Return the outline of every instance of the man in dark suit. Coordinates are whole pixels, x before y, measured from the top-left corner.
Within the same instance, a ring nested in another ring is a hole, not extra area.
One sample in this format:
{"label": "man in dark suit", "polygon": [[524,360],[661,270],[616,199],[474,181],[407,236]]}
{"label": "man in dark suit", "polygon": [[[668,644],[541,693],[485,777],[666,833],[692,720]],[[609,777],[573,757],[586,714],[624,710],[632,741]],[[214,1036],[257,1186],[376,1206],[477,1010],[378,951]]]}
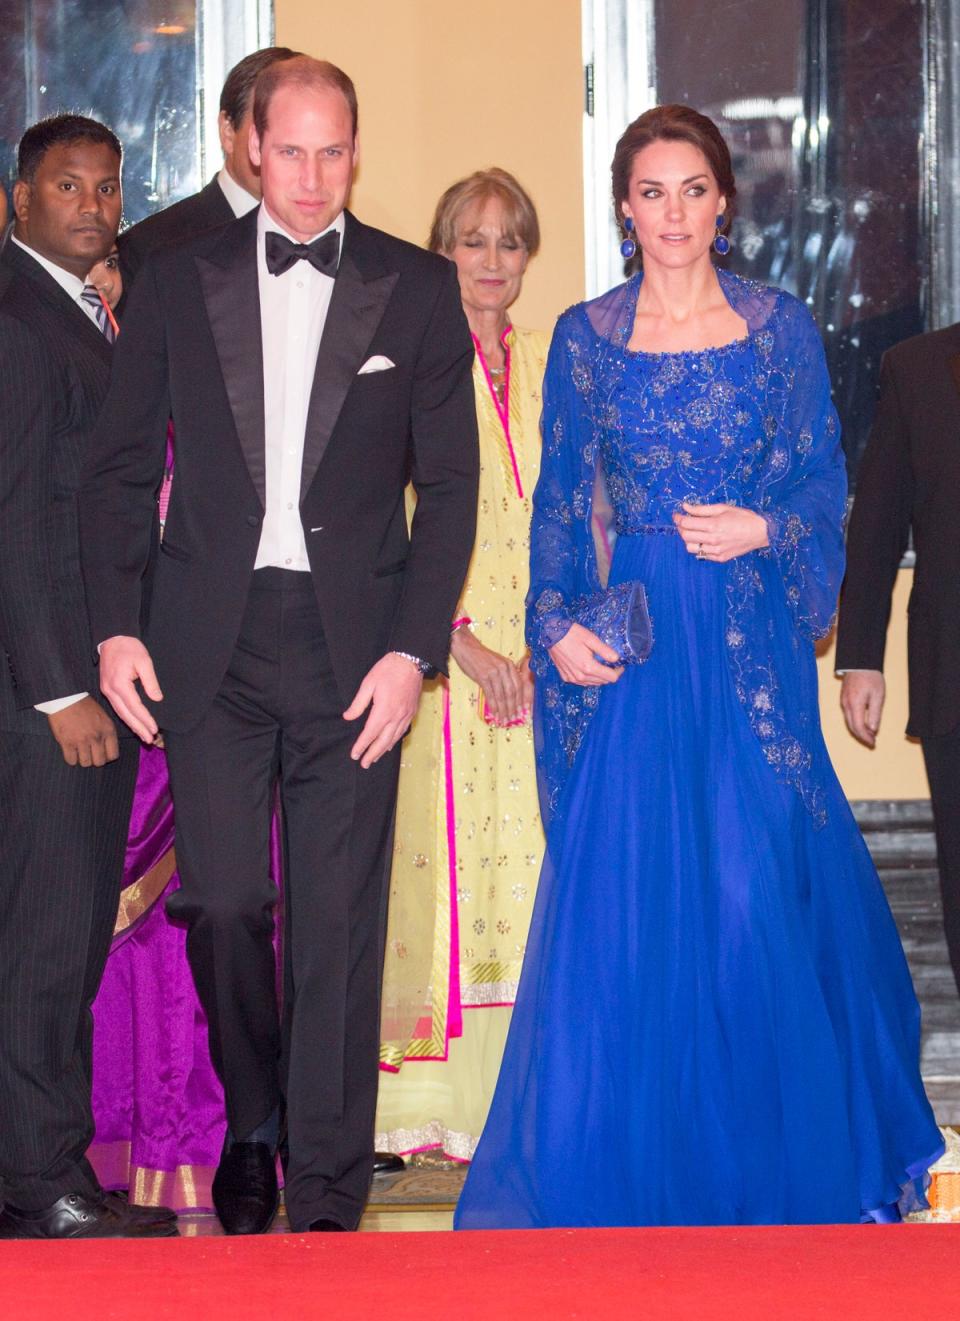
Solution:
{"label": "man in dark suit", "polygon": [[39,123],[25,133],[19,148],[19,178],[14,190],[15,228],[0,257],[0,693],[0,1176],[3,1186],[0,1238],[110,1237],[175,1233],[170,1214],[137,1209],[104,1194],[84,1155],[94,1133],[91,1106],[91,1007],[108,953],[117,907],[137,758],[136,740],[121,737],[107,703],[90,695],[97,686],[80,569],[77,499],[83,453],[106,392],[112,352],[110,323],[85,275],[112,247],[121,214],[120,144],[107,127],[81,116],[63,115]]}
{"label": "man in dark suit", "polygon": [[[336,66],[301,57],[271,66],[257,82],[251,152],[261,171],[263,205],[230,227],[150,256],[134,289],[82,498],[85,575],[104,691],[133,729],[148,741],[162,730],[170,769],[183,888],[170,906],[188,925],[188,953],[209,1022],[212,1057],[225,1086],[229,1133],[214,1185],[214,1204],[228,1233],[266,1230],[276,1208],[275,1158],[282,1100],[288,1129],[287,1210],[294,1229],[355,1229],[368,1194],[378,1070],[378,1008],[386,871],[401,738],[416,711],[423,677],[446,666],[450,625],[473,541],[478,459],[471,377],[472,349],[451,264],[364,225],[344,210],[356,160],[356,93]],[[276,894],[268,880],[268,832],[274,784],[280,780],[287,864],[284,1019],[278,1013],[271,934]],[[177,471],[143,639],[139,630],[140,592],[153,500],[163,467],[165,422],[172,411],[177,437]],[[419,496],[409,537],[402,498],[409,477]]]}
{"label": "man in dark suit", "polygon": [[248,145],[252,114],[253,91],[258,75],[273,62],[292,58],[297,52],[285,47],[269,47],[245,56],[228,74],[220,96],[218,127],[225,162],[220,170],[201,191],[149,216],[120,235],[118,244],[124,288],[128,290],[149,252],[162,244],[191,238],[228,223],[254,209],[261,199],[259,172],[250,159]]}
{"label": "man in dark suit", "polygon": [[843,672],[841,701],[848,727],[858,739],[873,748],[879,730],[885,695],[883,664],[892,590],[912,530],[916,561],[908,612],[909,715],[907,733],[921,740],[931,795],[938,849],[946,935],[955,979],[960,988],[960,524],[956,511],[960,477],[960,324],[907,340],[887,352],[882,362],[878,410],[859,471],[849,531],[847,572],[841,602],[836,658],[837,671]]}

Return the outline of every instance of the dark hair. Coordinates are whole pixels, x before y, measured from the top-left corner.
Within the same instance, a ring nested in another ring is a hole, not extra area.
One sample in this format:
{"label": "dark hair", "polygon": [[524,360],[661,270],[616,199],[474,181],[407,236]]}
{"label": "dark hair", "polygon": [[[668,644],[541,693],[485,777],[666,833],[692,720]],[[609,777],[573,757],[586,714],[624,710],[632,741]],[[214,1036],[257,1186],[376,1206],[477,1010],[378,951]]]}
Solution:
{"label": "dark hair", "polygon": [[651,108],[628,126],[617,143],[611,167],[613,198],[616,222],[624,233],[621,203],[628,198],[630,178],[634,157],[652,142],[664,140],[688,142],[703,154],[727,204],[723,229],[729,224],[736,187],[729,149],[715,122],[687,105],[671,104]]}
{"label": "dark hair", "polygon": [[453,184],[444,192],[437,205],[427,245],[430,250],[448,255],[456,245],[458,222],[471,206],[496,197],[503,209],[506,234],[523,245],[531,258],[538,251],[540,243],[539,221],[532,199],[516,178],[507,171],[496,166],[473,174]]}
{"label": "dark hair", "polygon": [[299,53],[287,47],[269,47],[254,52],[246,56],[231,69],[223,85],[220,98],[219,109],[227,117],[234,129],[238,128],[251,103],[256,82],[260,74],[273,63],[296,57]]}
{"label": "dark hair", "polygon": [[358,105],[355,87],[348,75],[334,64],[305,55],[299,55],[291,60],[274,63],[265,70],[257,80],[254,97],[253,119],[257,134],[262,139],[266,130],[269,104],[274,94],[283,86],[294,86],[306,89],[332,88],[340,92],[346,101],[351,115],[353,136],[356,137],[358,122]]}
{"label": "dark hair", "polygon": [[32,184],[38,168],[49,150],[55,146],[70,144],[83,141],[106,146],[116,154],[118,161],[122,160],[122,146],[116,135],[105,125],[91,118],[76,114],[66,113],[46,118],[29,127],[21,137],[18,148],[18,179]]}

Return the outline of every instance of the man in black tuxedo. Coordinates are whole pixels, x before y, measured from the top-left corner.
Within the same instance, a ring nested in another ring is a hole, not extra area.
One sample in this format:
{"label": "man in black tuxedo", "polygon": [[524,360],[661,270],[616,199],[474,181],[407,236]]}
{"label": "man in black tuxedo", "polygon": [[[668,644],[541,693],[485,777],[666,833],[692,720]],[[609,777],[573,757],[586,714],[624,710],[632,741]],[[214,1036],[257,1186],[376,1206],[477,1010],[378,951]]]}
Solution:
{"label": "man in black tuxedo", "polygon": [[228,73],[220,97],[218,127],[225,162],[220,170],[201,191],[147,217],[120,235],[118,245],[124,287],[127,291],[149,252],[163,244],[191,238],[226,224],[256,208],[260,200],[259,171],[250,160],[248,145],[252,115],[253,91],[258,75],[273,62],[292,58],[297,52],[285,47],[268,47],[246,56]]}
{"label": "man in black tuxedo", "polygon": [[909,718],[907,733],[921,739],[934,813],[946,935],[955,979],[960,988],[960,527],[955,510],[960,477],[960,324],[907,340],[887,352],[882,362],[878,410],[859,471],[849,530],[847,571],[841,602],[836,657],[836,669],[844,674],[840,700],[850,732],[867,745],[874,747],[885,700],[883,661],[893,585],[912,530],[916,561],[908,614]]}
{"label": "man in black tuxedo", "polygon": [[[133,291],[82,497],[85,572],[94,636],[101,644],[101,683],[120,714],[147,741],[162,731],[170,769],[183,888],[169,907],[188,924],[188,953],[210,1026],[211,1053],[225,1088],[229,1133],[214,1185],[214,1202],[227,1232],[263,1232],[276,1210],[275,1156],[282,1103],[288,1128],[286,1207],[294,1229],[355,1229],[369,1189],[378,1069],[378,1005],[387,862],[401,738],[416,712],[423,676],[445,668],[452,615],[467,567],[474,531],[479,453],[470,373],[473,353],[452,264],[359,223],[345,208],[356,158],[356,96],[350,79],[333,65],[301,57],[270,66],[256,84],[251,154],[261,171],[263,205],[227,228],[150,256]],[[276,895],[268,877],[268,836],[273,787],[280,780],[287,874],[283,1022],[278,1015],[271,933]],[[166,420],[172,412],[177,436],[177,471],[143,639],[139,632],[140,580],[149,551],[149,523],[163,464]],[[409,478],[419,502],[409,536],[403,505]]]}
{"label": "man in black tuxedo", "polygon": [[112,328],[86,273],[111,250],[121,214],[121,146],[109,128],[78,115],[61,115],[29,128],[19,145],[15,228],[0,257],[0,738],[0,1169],[5,1207],[0,1219],[0,1238],[109,1237],[176,1233],[170,1214],[135,1208],[104,1194],[84,1154],[94,1134],[91,1106],[91,1010],[113,933],[137,763],[136,740],[120,736],[111,711],[95,693],[97,685],[80,569],[77,497],[83,455],[110,378]]}

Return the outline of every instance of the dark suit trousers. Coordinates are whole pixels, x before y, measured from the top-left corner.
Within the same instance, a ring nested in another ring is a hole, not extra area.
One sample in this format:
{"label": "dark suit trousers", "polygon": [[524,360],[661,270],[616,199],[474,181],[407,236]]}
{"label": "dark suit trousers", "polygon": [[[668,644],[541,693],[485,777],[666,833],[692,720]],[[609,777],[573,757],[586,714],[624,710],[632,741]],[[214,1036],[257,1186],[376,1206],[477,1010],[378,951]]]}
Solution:
{"label": "dark suit trousers", "polygon": [[936,838],[945,932],[954,978],[960,991],[960,727],[947,734],[922,738],[922,745],[931,797]]}
{"label": "dark suit trousers", "polygon": [[[266,568],[254,574],[239,642],[213,705],[199,725],[187,733],[165,735],[176,816],[178,860],[183,887],[168,903],[170,913],[188,922],[188,955],[209,1024],[212,1059],[224,1084],[229,1125],[237,1139],[247,1136],[285,1099],[289,1145],[285,1201],[292,1227],[304,1230],[314,1218],[329,1217],[352,1229],[358,1223],[369,1189],[378,1073],[379,995],[386,855],[396,791],[399,748],[365,772],[348,755],[363,722],[346,723],[341,716],[346,704],[336,689],[310,575]],[[285,879],[284,1000],[281,1026],[271,939],[277,895],[269,876],[269,827],[278,776],[284,825]]]}
{"label": "dark suit trousers", "polygon": [[69,1192],[97,1193],[98,1184],[84,1156],[94,1132],[91,1104],[92,1003],[100,982],[116,918],[128,824],[138,761],[138,746],[133,739],[121,739],[120,760],[98,769],[67,766],[52,735],[0,732],[0,1172],[5,1200],[23,1210],[42,1210]]}

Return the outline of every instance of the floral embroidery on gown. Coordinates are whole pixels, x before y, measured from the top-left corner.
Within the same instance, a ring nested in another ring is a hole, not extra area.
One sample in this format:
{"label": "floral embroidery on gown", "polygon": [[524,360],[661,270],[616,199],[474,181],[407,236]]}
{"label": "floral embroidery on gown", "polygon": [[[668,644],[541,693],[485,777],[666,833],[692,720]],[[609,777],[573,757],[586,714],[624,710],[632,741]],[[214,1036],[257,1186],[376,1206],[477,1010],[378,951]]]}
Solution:
{"label": "floral embroidery on gown", "polygon": [[[820,731],[813,640],[830,628],[843,571],[844,467],[819,335],[807,309],[790,295],[720,272],[723,293],[748,327],[744,339],[700,353],[647,354],[627,350],[641,277],[563,315],[556,329],[545,379],[544,452],[533,516],[528,630],[537,672],[538,763],[548,844],[518,996],[494,1102],[457,1211],[458,1228],[567,1225],[818,1223],[893,1220],[923,1204],[928,1168],[944,1149],[919,1074],[919,1008],[881,884],[829,761]],[[569,603],[603,584],[593,526],[609,507],[613,548],[609,582],[644,581],[656,637],[650,660],[603,689],[563,685],[546,651],[567,631]],[[767,521],[771,546],[722,565],[695,559],[674,529],[672,515],[684,500],[737,503],[760,511]]]}

